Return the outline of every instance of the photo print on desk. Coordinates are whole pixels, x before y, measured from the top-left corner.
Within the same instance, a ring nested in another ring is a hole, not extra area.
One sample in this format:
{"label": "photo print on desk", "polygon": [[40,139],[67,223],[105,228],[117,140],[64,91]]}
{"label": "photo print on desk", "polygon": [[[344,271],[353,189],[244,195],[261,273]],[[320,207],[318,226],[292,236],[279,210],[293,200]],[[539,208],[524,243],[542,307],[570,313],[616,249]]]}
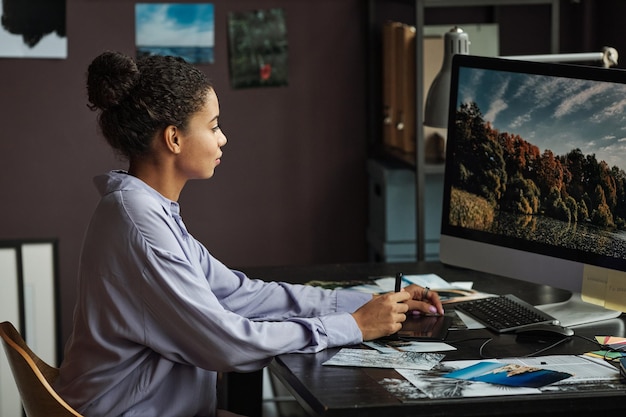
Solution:
{"label": "photo print on desk", "polygon": [[[388,391],[404,402],[409,402],[422,398],[460,398],[538,394],[545,392],[582,392],[592,389],[618,390],[623,388],[619,379],[619,373],[615,367],[600,360],[596,360],[578,355],[556,355],[546,356],[483,361],[479,360],[468,360],[442,361],[432,369],[427,371],[408,369],[395,369],[405,379],[397,380],[390,378],[380,382]],[[448,378],[449,374],[483,362],[499,362],[500,366],[507,364],[516,364],[521,366],[536,367],[564,374],[574,375],[549,384],[537,387],[503,385],[467,379]]]}
{"label": "photo print on desk", "polygon": [[228,30],[229,62],[231,85],[235,89],[243,88],[266,87],[286,86],[288,82],[288,48],[287,33],[284,10],[279,8],[264,10],[259,10],[248,12],[232,12],[228,14]]}
{"label": "photo print on desk", "polygon": [[484,382],[493,384],[517,387],[526,387],[537,388],[554,383],[572,376],[572,374],[531,366],[511,363],[489,362],[482,362],[454,371],[444,376],[448,378],[452,378]]}
{"label": "photo print on desk", "polygon": [[409,369],[420,370],[427,370],[431,369],[439,363],[446,355],[438,353],[405,352],[383,353],[376,350],[352,348],[343,348],[331,358],[322,364],[325,365],[365,367],[380,368]]}

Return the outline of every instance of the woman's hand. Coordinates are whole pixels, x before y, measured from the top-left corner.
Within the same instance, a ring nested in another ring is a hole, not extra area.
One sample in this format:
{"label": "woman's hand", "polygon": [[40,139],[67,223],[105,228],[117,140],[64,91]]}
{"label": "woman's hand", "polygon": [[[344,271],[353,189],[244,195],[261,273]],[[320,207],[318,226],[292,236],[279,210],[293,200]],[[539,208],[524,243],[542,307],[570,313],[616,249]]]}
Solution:
{"label": "woman's hand", "polygon": [[427,287],[422,287],[416,284],[412,284],[402,289],[411,295],[410,299],[406,303],[408,304],[409,310],[427,314],[436,314],[443,315],[444,312],[442,304],[436,291],[432,291]]}
{"label": "woman's hand", "polygon": [[422,287],[412,283],[398,292],[392,292],[382,295],[375,295],[373,299],[362,306],[352,314],[362,333],[364,341],[370,340],[391,335],[399,331],[406,318],[406,312],[411,311],[427,314],[444,314],[443,307],[437,293],[426,287]]}
{"label": "woman's hand", "polygon": [[401,329],[403,323],[406,319],[406,314],[409,309],[407,302],[411,298],[411,293],[403,291],[377,295],[373,299],[362,306],[352,314],[363,335],[363,341],[371,340],[390,335],[395,333]]}

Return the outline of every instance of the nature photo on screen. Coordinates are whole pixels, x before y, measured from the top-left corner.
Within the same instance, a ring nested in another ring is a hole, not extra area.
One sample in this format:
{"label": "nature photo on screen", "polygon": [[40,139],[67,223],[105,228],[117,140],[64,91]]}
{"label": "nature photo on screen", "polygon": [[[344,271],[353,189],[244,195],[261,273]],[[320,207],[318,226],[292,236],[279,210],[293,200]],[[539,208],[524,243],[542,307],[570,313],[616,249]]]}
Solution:
{"label": "nature photo on screen", "polygon": [[453,226],[569,249],[576,249],[614,258],[626,259],[626,175],[624,171],[626,160],[626,84],[462,67],[459,72],[459,88],[451,139],[454,144],[448,155],[451,171],[450,210],[449,222]]}

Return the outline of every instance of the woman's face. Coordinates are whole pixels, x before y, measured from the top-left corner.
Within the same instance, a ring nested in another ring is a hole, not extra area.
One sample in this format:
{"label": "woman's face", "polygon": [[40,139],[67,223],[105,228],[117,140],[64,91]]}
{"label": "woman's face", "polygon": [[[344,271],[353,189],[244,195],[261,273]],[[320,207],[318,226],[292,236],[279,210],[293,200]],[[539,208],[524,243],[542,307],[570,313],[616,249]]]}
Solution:
{"label": "woman's face", "polygon": [[191,116],[185,129],[178,129],[180,152],[177,159],[177,166],[180,173],[186,179],[204,179],[212,177],[222,155],[221,147],[227,143],[227,139],[218,124],[219,110],[219,103],[215,92],[212,88],[208,93],[203,107],[197,112]]}

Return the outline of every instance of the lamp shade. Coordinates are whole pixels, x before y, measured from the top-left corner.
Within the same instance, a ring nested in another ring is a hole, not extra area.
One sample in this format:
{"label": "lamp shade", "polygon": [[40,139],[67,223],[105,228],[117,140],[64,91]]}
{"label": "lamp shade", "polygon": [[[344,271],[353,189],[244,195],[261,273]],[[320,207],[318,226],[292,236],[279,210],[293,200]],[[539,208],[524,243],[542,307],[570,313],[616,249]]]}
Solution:
{"label": "lamp shade", "polygon": [[447,128],[452,58],[454,54],[469,54],[469,36],[460,28],[456,26],[444,34],[444,52],[443,63],[441,69],[434,79],[428,92],[425,105],[424,124],[432,127],[443,128]]}

